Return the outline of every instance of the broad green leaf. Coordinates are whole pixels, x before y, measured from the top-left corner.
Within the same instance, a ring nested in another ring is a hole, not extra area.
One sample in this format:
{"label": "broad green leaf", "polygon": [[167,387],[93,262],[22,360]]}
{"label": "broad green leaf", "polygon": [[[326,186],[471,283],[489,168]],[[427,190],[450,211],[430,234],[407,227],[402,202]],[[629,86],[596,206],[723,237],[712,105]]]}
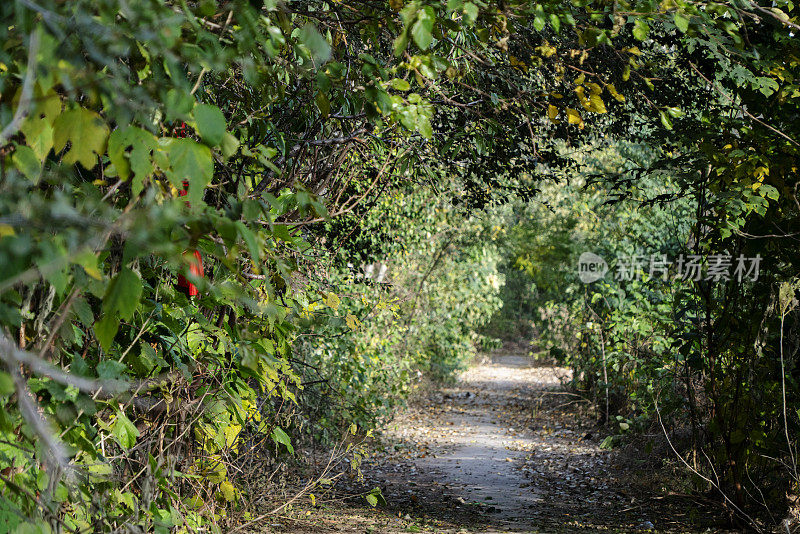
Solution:
{"label": "broad green leaf", "polygon": [[105,315],[100,320],[96,321],[93,327],[96,337],[102,348],[107,351],[109,350],[119,327],[119,320],[116,316],[110,315]]}
{"label": "broad green leaf", "polygon": [[18,524],[12,534],[51,534],[52,530],[50,526],[46,523],[42,521],[38,521],[35,523],[24,523]]}
{"label": "broad green leaf", "polygon": [[624,102],[625,101],[625,97],[618,92],[615,87],[614,84],[608,84],[607,83],[606,88],[611,95],[618,101],[620,102]]}
{"label": "broad green leaf", "polygon": [[128,419],[124,412],[120,410],[117,413],[112,429],[112,434],[121,447],[126,450],[130,449],[135,445],[136,439],[139,435],[139,432],[135,425]]}
{"label": "broad green leaf", "polygon": [[557,14],[553,13],[552,12],[549,16],[550,23],[556,33],[559,33],[560,31],[561,24],[561,20]]}
{"label": "broad green leaf", "polygon": [[294,449],[292,445],[289,437],[281,428],[277,426],[273,428],[271,435],[276,444],[283,444],[289,452],[289,453],[294,454]]}
{"label": "broad green leaf", "polygon": [[466,24],[470,26],[474,24],[478,17],[479,13],[479,9],[477,5],[471,2],[465,2],[463,10]]}
{"label": "broad green leaf", "polygon": [[189,188],[186,200],[192,203],[198,203],[202,200],[203,190],[212,179],[214,166],[211,152],[209,148],[190,139],[173,139],[168,149],[170,168],[168,175],[171,183],[178,189],[183,189],[183,180],[188,180]]}
{"label": "broad green leaf", "polygon": [[94,321],[94,318],[92,310],[90,306],[84,298],[79,297],[74,300],[72,308],[73,313],[84,326],[91,326]]}
{"label": "broad green leaf", "polygon": [[138,195],[142,190],[144,180],[154,173],[153,152],[158,146],[158,140],[153,134],[137,127],[129,126],[124,128],[114,130],[109,138],[108,147],[108,155],[109,159],[116,169],[121,179],[127,180],[133,171],[132,191],[134,195]]}
{"label": "broad green leaf", "polygon": [[568,124],[575,124],[580,126],[583,122],[582,118],[577,110],[570,108],[566,108],[566,112],[568,119]]}
{"label": "broad green leaf", "polygon": [[104,360],[97,365],[96,370],[98,377],[104,380],[117,380],[124,379],[123,375],[126,369],[126,365],[114,360]]}
{"label": "broad green leaf", "polygon": [[4,371],[0,371],[0,396],[5,396],[13,394],[15,391],[15,386],[13,380],[9,374]]}
{"label": "broad green leaf", "polygon": [[102,280],[102,274],[98,267],[98,259],[96,254],[92,250],[86,249],[74,256],[72,262],[81,266],[88,275],[96,280]]}
{"label": "broad green leaf", "polygon": [[97,157],[105,152],[109,131],[108,127],[98,114],[85,108],[77,107],[58,116],[54,123],[54,147],[57,152],[62,151],[69,142],[70,147],[63,157],[64,162],[70,164],[81,163],[86,169],[93,169],[97,163]]}
{"label": "broad green leaf", "polygon": [[682,33],[686,33],[688,29],[689,23],[689,18],[684,14],[680,12],[676,11],[674,15],[674,22],[676,26]]}
{"label": "broad green leaf", "polygon": [[394,55],[399,57],[406,49],[408,45],[408,32],[405,30],[398,35],[398,37],[394,40],[393,47]]}
{"label": "broad green leaf", "polygon": [[315,26],[311,24],[307,24],[300,30],[299,37],[300,42],[308,48],[311,53],[315,65],[319,67],[330,59],[331,55],[331,48],[324,36],[322,36]]}
{"label": "broad green leaf", "polygon": [[418,114],[417,121],[417,129],[422,136],[427,139],[432,138],[433,134],[431,124],[429,118]]}
{"label": "broad green leaf", "polygon": [[400,78],[395,78],[390,81],[392,87],[396,90],[403,91],[408,91],[411,87],[408,81]]}
{"label": "broad green leaf", "polygon": [[634,24],[633,35],[636,39],[641,41],[645,40],[648,36],[650,28],[648,24],[644,20],[637,18]]}
{"label": "broad green leaf", "polygon": [[173,88],[168,91],[166,98],[165,106],[167,119],[172,121],[181,120],[187,120],[193,108],[195,101],[192,95],[187,91],[180,89]]}
{"label": "broad green leaf", "polygon": [[197,129],[203,141],[210,146],[219,146],[223,141],[227,125],[224,115],[218,107],[207,104],[199,104],[194,107],[193,114]]}
{"label": "broad green leaf", "polygon": [[226,160],[235,154],[240,145],[239,139],[232,134],[227,131],[223,137],[221,145],[221,151],[223,156]]}
{"label": "broad green leaf", "polygon": [[418,12],[416,21],[413,26],[411,31],[414,41],[421,50],[427,50],[432,41],[432,32],[435,20],[435,10],[430,6],[426,6]]}
{"label": "broad green leaf", "polygon": [[14,165],[22,175],[35,184],[38,183],[41,174],[42,166],[41,160],[37,156],[35,152],[31,147],[24,145],[17,145],[11,158]]}
{"label": "broad green leaf", "polygon": [[60,97],[54,89],[50,88],[45,93],[41,93],[41,89],[37,88],[36,93],[36,103],[34,111],[30,117],[34,117],[46,120],[51,126],[62,110],[62,102]]}
{"label": "broad green leaf", "polygon": [[142,282],[138,274],[126,267],[125,267],[110,281],[103,300],[103,311],[105,314],[118,316],[121,320],[129,320],[138,306],[142,291]]}
{"label": "broad green leaf", "polygon": [[54,130],[50,123],[47,119],[41,118],[30,117],[22,123],[21,130],[25,136],[27,145],[34,151],[38,160],[43,161],[53,147],[53,138]]}

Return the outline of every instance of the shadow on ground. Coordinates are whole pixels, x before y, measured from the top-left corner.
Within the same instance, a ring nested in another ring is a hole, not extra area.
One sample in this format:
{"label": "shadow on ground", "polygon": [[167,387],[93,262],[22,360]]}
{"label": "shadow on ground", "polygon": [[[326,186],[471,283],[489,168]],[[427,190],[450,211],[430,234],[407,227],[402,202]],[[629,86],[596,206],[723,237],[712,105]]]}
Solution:
{"label": "shadow on ground", "polygon": [[[601,449],[595,414],[587,401],[565,391],[562,383],[570,377],[567,368],[534,364],[528,357],[511,354],[498,354],[462,374],[455,386],[428,393],[381,431],[375,454],[362,465],[364,480],[347,480],[335,498],[293,512],[290,517],[277,518],[260,531],[295,532],[637,532],[709,532],[695,525],[715,515],[691,498],[659,492],[659,473],[653,473],[651,463],[638,462],[616,451]],[[380,486],[388,504],[373,509],[360,494]]]}

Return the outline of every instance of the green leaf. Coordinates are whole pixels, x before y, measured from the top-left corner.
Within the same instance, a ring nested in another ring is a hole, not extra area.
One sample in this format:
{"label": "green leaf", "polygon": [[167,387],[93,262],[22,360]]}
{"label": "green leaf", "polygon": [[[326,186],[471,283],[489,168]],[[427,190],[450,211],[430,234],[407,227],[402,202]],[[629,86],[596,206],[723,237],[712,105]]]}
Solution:
{"label": "green leaf", "polygon": [[553,13],[549,15],[549,20],[551,25],[556,33],[559,33],[560,31],[561,24],[561,20],[557,14]]}
{"label": "green leaf", "polygon": [[320,33],[315,26],[311,24],[307,24],[299,32],[299,41],[308,48],[311,53],[315,65],[319,67],[330,59],[331,55],[331,48],[328,42]]}
{"label": "green leaf", "polygon": [[170,89],[167,94],[165,104],[166,116],[168,120],[172,121],[188,119],[195,103],[193,96],[187,91],[180,89]]}
{"label": "green leaf", "polygon": [[682,33],[686,33],[688,29],[689,23],[689,18],[682,13],[676,11],[674,15],[674,21],[676,26]]}
{"label": "green leaf", "polygon": [[237,137],[227,131],[224,136],[221,145],[221,151],[223,156],[226,160],[235,154],[239,147],[240,143]]}
{"label": "green leaf", "polygon": [[663,110],[659,110],[659,114],[662,125],[668,130],[672,130],[673,128],[672,122],[668,114],[668,113]]}
{"label": "green leaf", "polygon": [[121,447],[126,450],[130,449],[135,445],[136,439],[139,435],[139,432],[135,425],[128,419],[124,412],[120,410],[117,413],[112,429],[112,434]]}
{"label": "green leaf", "polygon": [[144,180],[152,175],[154,171],[154,166],[152,156],[153,152],[158,146],[158,140],[153,134],[137,127],[129,126],[124,128],[117,129],[110,135],[108,145],[108,155],[109,159],[116,169],[121,179],[128,180],[132,171],[135,178],[132,182],[132,192],[136,197],[141,192]]}
{"label": "green leaf", "polygon": [[414,41],[421,50],[427,50],[432,41],[432,32],[435,20],[435,10],[430,6],[426,6],[418,12],[416,21],[413,26],[411,31]]}
{"label": "green leaf", "polygon": [[12,395],[15,391],[15,386],[10,374],[4,371],[0,371],[0,396]]}
{"label": "green leaf", "polygon": [[43,161],[53,147],[53,139],[54,131],[48,119],[29,117],[22,124],[21,130],[25,136],[27,145],[31,147],[39,161]]}
{"label": "green leaf", "polygon": [[408,91],[411,87],[408,81],[400,78],[393,78],[390,83],[392,87],[396,90],[403,91]]}
{"label": "green leaf", "polygon": [[394,41],[393,46],[394,55],[398,57],[405,51],[408,45],[408,32],[404,30]]}
{"label": "green leaf", "polygon": [[35,523],[22,523],[17,526],[13,532],[13,534],[51,534],[52,530],[48,524],[41,521]]}
{"label": "green leaf", "polygon": [[478,18],[479,13],[479,9],[477,5],[471,2],[466,2],[464,5],[463,11],[467,25],[472,26]]}
{"label": "green leaf", "polygon": [[104,380],[115,380],[124,379],[123,373],[126,371],[126,366],[118,361],[112,360],[104,360],[97,365],[96,369],[98,377]]}
{"label": "green leaf", "polygon": [[[546,24],[545,13],[544,15],[543,9],[536,9],[537,12],[534,18],[533,25],[534,29],[538,32],[541,32],[544,28]],[[541,4],[537,4],[536,8],[542,8]]]}
{"label": "green leaf", "polygon": [[324,92],[318,91],[316,96],[315,101],[318,108],[322,117],[327,117],[330,113],[330,103],[328,98]]}
{"label": "green leaf", "polygon": [[281,428],[277,426],[273,428],[271,435],[276,444],[283,444],[289,452],[289,453],[294,454],[294,449],[292,445],[289,437]]}
{"label": "green leaf", "polygon": [[97,163],[97,157],[104,153],[109,133],[108,127],[97,113],[78,107],[58,115],[54,123],[54,147],[58,153],[70,142],[70,149],[63,155],[63,161],[68,164],[80,163],[87,169],[93,169]]}
{"label": "green leaf", "polygon": [[203,141],[210,146],[218,146],[222,143],[226,129],[227,124],[224,115],[218,107],[207,104],[199,104],[194,107],[193,114],[197,129]]}
{"label": "green leaf", "polygon": [[95,253],[89,249],[86,249],[75,255],[72,261],[83,268],[87,275],[88,275],[96,280],[102,280],[102,274],[98,267],[98,259]]}
{"label": "green leaf", "polygon": [[138,306],[142,291],[142,282],[138,274],[126,267],[115,276],[109,284],[103,300],[103,310],[106,315],[116,315],[123,320],[129,320]]}
{"label": "green leaf", "polygon": [[91,326],[94,321],[94,316],[91,307],[84,298],[79,297],[75,299],[72,308],[72,310],[75,314],[80,322],[85,326]]}
{"label": "green leaf", "polygon": [[42,165],[35,152],[31,147],[24,145],[17,145],[11,158],[14,165],[20,173],[33,183],[37,184],[41,174]]}
{"label": "green leaf", "polygon": [[102,348],[106,351],[108,351],[118,330],[119,324],[119,319],[112,315],[105,315],[100,320],[96,321],[93,327],[96,337]]}
{"label": "green leaf", "polygon": [[648,23],[641,19],[636,19],[634,24],[633,35],[636,39],[642,41],[646,39],[649,33],[650,29]]}
{"label": "green leaf", "polygon": [[383,495],[381,490],[379,487],[375,487],[368,493],[364,496],[369,504],[375,508],[379,503],[386,506],[387,502]]}
{"label": "green leaf", "polygon": [[417,121],[417,129],[422,136],[427,139],[432,138],[433,133],[429,118],[418,114]]}
{"label": "green leaf", "polygon": [[171,183],[178,189],[183,189],[183,180],[188,180],[189,188],[186,200],[194,204],[201,202],[204,189],[212,179],[214,167],[212,155],[209,148],[190,139],[173,139],[169,147],[170,171],[167,173]]}

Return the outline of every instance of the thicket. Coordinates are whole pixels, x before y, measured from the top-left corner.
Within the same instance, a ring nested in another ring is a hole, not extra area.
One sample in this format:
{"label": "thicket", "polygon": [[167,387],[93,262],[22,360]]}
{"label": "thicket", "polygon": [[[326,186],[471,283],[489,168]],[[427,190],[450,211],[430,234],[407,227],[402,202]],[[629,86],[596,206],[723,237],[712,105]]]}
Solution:
{"label": "thicket", "polygon": [[[6,369],[0,372],[0,520],[9,531],[191,531],[227,525],[231,511],[253,513],[253,485],[241,474],[258,470],[280,476],[306,442],[332,444],[388,416],[423,372],[445,379],[481,341],[476,331],[500,305],[502,255],[515,254],[533,284],[563,322],[563,352],[608,412],[652,415],[654,410],[691,424],[696,467],[742,516],[751,500],[769,509],[788,491],[796,495],[797,378],[794,299],[799,77],[798,12],[793,3],[653,2],[324,1],[287,2],[116,0],[16,0],[0,4],[0,355]],[[765,257],[758,281],[666,285],[658,281],[578,287],[560,262],[584,243],[601,244],[608,253],[635,246],[661,235],[663,253],[687,247],[703,257],[724,251]],[[509,201],[538,199],[547,209],[511,213]],[[600,219],[617,222],[632,239],[612,242]],[[357,467],[360,450],[351,443],[335,450]],[[327,485],[332,474],[325,470],[304,491]],[[692,214],[671,227],[666,214]],[[516,245],[503,244],[505,232],[517,233]],[[580,202],[582,185],[596,190]]]}

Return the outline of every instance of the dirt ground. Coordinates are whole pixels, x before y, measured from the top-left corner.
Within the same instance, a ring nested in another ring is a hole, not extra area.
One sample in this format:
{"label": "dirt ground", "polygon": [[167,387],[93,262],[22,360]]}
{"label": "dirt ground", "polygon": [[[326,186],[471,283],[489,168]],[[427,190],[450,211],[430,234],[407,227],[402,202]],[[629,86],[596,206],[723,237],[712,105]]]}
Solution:
{"label": "dirt ground", "polygon": [[[518,354],[498,353],[462,373],[454,386],[430,391],[397,417],[379,433],[372,456],[362,464],[363,480],[351,479],[337,485],[337,491],[316,498],[313,504],[306,497],[249,532],[317,533],[322,532],[372,533],[424,532],[526,532],[535,533],[600,532],[724,532],[715,521],[721,511],[688,496],[667,492],[663,480],[668,471],[644,455],[599,448],[603,438],[589,403],[564,389],[563,382],[569,378],[568,369],[534,363],[529,357]],[[362,493],[379,486],[387,502],[372,508]]]}

